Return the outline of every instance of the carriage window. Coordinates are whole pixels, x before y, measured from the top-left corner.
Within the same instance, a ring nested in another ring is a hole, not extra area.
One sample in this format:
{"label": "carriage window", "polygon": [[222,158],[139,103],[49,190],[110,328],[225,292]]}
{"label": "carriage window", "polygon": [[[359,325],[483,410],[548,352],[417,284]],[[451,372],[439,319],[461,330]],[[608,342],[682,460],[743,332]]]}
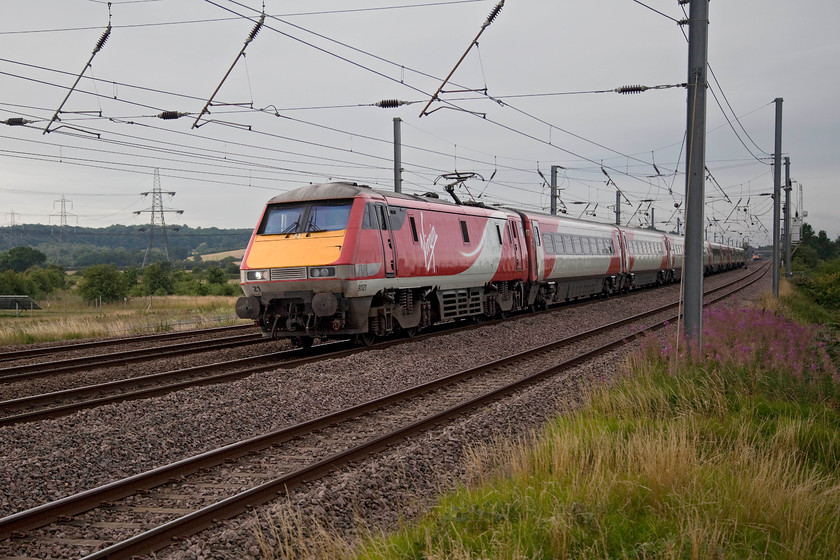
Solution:
{"label": "carriage window", "polygon": [[410,228],[411,228],[412,236],[414,242],[418,242],[419,241],[415,220],[413,216],[409,216]]}
{"label": "carriage window", "polygon": [[500,245],[503,245],[503,238],[500,227],[497,223],[496,226],[496,227],[498,239]]}
{"label": "carriage window", "polygon": [[550,255],[554,255],[558,254],[554,246],[553,239],[553,235],[549,233],[545,233],[543,240],[545,249],[545,253]]}
{"label": "carriage window", "polygon": [[534,223],[534,227],[536,242],[537,246],[541,246],[541,239],[539,227],[535,224]]}
{"label": "carriage window", "polygon": [[464,243],[469,243],[470,239],[469,240],[469,235],[467,225],[465,221],[461,220],[460,223],[462,235]]}

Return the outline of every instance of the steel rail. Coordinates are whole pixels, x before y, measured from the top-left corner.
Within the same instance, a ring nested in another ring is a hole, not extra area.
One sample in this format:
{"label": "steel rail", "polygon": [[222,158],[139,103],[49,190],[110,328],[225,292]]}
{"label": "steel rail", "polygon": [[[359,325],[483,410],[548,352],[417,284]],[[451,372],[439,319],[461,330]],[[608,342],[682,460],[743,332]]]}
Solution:
{"label": "steel rail", "polygon": [[254,329],[253,324],[242,324],[184,331],[133,336],[134,337],[122,337],[73,343],[54,346],[7,351],[0,354],[0,362],[8,361],[41,356],[105,346],[162,340],[171,340],[233,330]]}
{"label": "steel rail", "polygon": [[[18,533],[46,525],[59,519],[93,509],[105,502],[110,502],[165,483],[175,478],[188,475],[200,469],[219,465],[225,462],[326,427],[373,411],[476,375],[555,349],[571,342],[631,323],[667,310],[676,305],[674,303],[570,336],[555,342],[426,383],[303,423],[240,442],[71,496],[0,519],[0,540]],[[539,373],[497,390],[457,408],[421,421],[390,436],[383,436],[368,444],[319,462],[309,468],[290,474],[268,485],[264,485],[218,503],[174,521],[183,524],[204,523],[234,508],[238,513],[245,509],[242,501],[254,504],[259,496],[273,498],[278,487],[292,484],[321,475],[338,465],[375,451],[406,435],[399,435],[462,413],[463,407],[472,408],[510,389],[546,376],[550,372],[569,367],[594,355],[623,344],[646,331],[642,330],[616,340],[601,348],[589,351]],[[173,536],[184,535],[204,527],[189,529],[171,527],[167,525],[143,534],[157,539],[157,531],[163,531],[168,544]],[[121,554],[134,554],[141,550],[147,552],[152,548],[134,549],[137,536],[128,540]],[[88,558],[105,558],[117,550],[110,547]],[[759,277],[747,284],[719,297],[721,299],[757,281]],[[652,328],[662,327],[663,321],[658,321]],[[268,494],[264,493],[265,488],[273,488]],[[725,286],[710,291],[721,291]],[[107,556],[98,556],[107,551]],[[742,278],[733,283],[743,282]]]}
{"label": "steel rail", "polygon": [[[358,349],[335,350],[346,346],[346,342],[334,342],[316,346],[314,355],[311,350],[307,355],[280,362],[276,359],[291,356],[300,356],[307,352],[300,349],[287,350],[199,366],[123,379],[103,383],[13,399],[0,402],[0,410],[12,411],[63,400],[101,394],[108,391],[121,391],[114,394],[77,402],[0,418],[0,426],[4,426],[62,416],[81,410],[111,403],[163,395],[184,388],[229,381],[256,373],[277,369],[287,369],[329,358],[341,357],[355,353]],[[129,391],[129,389],[181,377],[194,377],[188,380]],[[253,366],[213,375],[201,375],[233,367],[241,367],[247,363],[270,362],[261,366]]]}
{"label": "steel rail", "polygon": [[86,369],[92,367],[101,367],[111,365],[121,365],[126,363],[156,359],[160,357],[178,355],[197,350],[207,350],[221,349],[248,344],[260,343],[266,341],[257,333],[246,334],[216,339],[185,342],[163,346],[130,350],[98,355],[72,358],[50,362],[43,362],[16,366],[0,369],[0,383],[4,383],[53,375],[61,373],[67,373]]}

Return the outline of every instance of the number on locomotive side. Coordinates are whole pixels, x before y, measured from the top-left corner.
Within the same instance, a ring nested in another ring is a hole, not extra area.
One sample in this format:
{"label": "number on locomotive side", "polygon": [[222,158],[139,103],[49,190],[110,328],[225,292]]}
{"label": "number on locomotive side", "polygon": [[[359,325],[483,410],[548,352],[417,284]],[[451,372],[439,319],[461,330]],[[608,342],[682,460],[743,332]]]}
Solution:
{"label": "number on locomotive side", "polygon": [[367,288],[367,284],[365,283],[360,283],[358,286],[358,291],[361,292],[365,292]]}

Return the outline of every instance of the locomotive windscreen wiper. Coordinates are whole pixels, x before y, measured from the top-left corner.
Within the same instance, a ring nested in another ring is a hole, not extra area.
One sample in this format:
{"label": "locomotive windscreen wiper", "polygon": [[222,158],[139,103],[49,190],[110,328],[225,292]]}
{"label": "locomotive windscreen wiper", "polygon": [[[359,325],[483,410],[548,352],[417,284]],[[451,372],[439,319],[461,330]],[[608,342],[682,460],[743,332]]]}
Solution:
{"label": "locomotive windscreen wiper", "polygon": [[315,222],[314,218],[310,218],[306,228],[307,236],[311,233],[313,232],[317,232],[326,231],[325,229],[318,226]]}
{"label": "locomotive windscreen wiper", "polygon": [[284,234],[288,235],[287,236],[287,237],[293,233],[294,233],[298,226],[298,221],[295,221],[279,233]]}

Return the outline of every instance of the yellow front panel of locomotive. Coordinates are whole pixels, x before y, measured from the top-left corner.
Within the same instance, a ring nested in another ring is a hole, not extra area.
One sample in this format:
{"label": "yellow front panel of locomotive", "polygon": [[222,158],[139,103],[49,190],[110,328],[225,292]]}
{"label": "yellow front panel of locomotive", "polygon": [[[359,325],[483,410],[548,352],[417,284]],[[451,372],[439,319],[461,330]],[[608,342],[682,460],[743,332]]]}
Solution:
{"label": "yellow front panel of locomotive", "polygon": [[305,266],[317,266],[331,264],[338,260],[344,240],[346,230],[339,231],[319,232],[305,234],[256,236],[252,245],[245,264],[247,268],[254,269]]}

